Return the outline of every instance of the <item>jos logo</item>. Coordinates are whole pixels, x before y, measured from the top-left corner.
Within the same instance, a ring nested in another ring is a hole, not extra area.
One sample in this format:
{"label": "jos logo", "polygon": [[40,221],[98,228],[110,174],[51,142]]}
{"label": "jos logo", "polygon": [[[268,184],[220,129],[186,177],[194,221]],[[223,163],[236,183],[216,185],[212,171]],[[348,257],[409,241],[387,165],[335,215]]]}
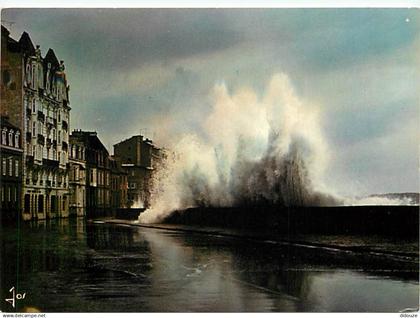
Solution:
{"label": "jos logo", "polygon": [[11,294],[12,292],[12,298],[9,298],[5,299],[5,301],[10,303],[15,309],[16,301],[20,300],[25,299],[26,293],[16,293],[15,287],[12,287],[9,291]]}

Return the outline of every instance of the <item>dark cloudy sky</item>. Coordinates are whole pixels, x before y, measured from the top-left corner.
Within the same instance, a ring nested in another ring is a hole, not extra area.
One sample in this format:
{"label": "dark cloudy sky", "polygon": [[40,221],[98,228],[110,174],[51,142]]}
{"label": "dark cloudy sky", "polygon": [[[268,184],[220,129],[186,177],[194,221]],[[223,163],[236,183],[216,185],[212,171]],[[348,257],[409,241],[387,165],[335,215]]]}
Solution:
{"label": "dark cloudy sky", "polygon": [[417,9],[68,9],[7,9],[2,11],[2,19],[14,23],[11,28],[12,35],[17,39],[25,29],[36,44],[40,44],[45,54],[50,46],[65,63],[71,88],[72,128],[96,130],[107,147],[147,127],[161,145],[185,132],[199,130],[200,122],[211,109],[211,92],[215,84],[224,82],[232,92],[243,86],[250,87],[259,94],[263,94],[267,83],[273,74],[281,72],[288,74],[299,96],[319,107],[322,112],[322,126],[332,154],[328,178],[331,184],[344,194],[404,191],[419,191],[418,151],[419,147],[419,15]]}

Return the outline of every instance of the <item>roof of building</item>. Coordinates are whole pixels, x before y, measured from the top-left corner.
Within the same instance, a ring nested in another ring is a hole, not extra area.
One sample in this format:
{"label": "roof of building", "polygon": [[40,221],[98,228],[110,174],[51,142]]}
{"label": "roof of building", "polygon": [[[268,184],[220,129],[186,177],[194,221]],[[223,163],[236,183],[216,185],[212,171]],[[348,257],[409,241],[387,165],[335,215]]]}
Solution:
{"label": "roof of building", "polygon": [[8,35],[10,35],[10,31],[2,25],[1,26],[1,31],[2,37],[5,37],[7,42],[7,47],[9,51],[14,52],[16,53],[21,51],[21,47],[19,43],[15,40]]}
{"label": "roof of building", "polygon": [[26,31],[24,32],[23,32],[19,41],[22,51],[29,53],[30,55],[34,55],[35,53],[35,48],[29,35]]}
{"label": "roof of building", "polygon": [[51,68],[56,68],[60,65],[59,64],[58,58],[57,58],[53,49],[49,48],[48,52],[47,53],[44,58],[44,64],[46,65],[49,63],[51,63]]}
{"label": "roof of building", "polygon": [[9,122],[8,117],[6,116],[1,116],[1,125],[2,129],[4,127],[11,129],[10,128],[15,130],[19,130],[20,132],[20,129],[16,126]]}
{"label": "roof of building", "polygon": [[108,154],[109,153],[105,146],[102,143],[98,137],[96,131],[90,131],[74,130],[70,136],[70,140],[79,140],[83,141],[86,145],[87,147],[95,149],[104,151]]}

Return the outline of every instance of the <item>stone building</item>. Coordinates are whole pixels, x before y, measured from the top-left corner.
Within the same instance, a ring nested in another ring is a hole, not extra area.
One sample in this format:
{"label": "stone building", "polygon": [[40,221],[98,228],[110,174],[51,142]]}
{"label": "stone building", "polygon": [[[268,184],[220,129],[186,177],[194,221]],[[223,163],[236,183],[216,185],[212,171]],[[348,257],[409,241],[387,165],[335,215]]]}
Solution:
{"label": "stone building", "polygon": [[114,154],[115,158],[121,165],[123,169],[127,172],[128,178],[128,206],[132,208],[148,208],[150,205],[150,199],[152,188],[153,172],[161,158],[161,151],[153,144],[151,140],[147,139],[140,135],[136,135],[119,143],[114,145]]}
{"label": "stone building", "polygon": [[128,185],[127,174],[122,168],[119,162],[117,161],[111,155],[110,159],[111,175],[111,207],[113,211],[115,211],[121,208],[127,208],[127,197]]}
{"label": "stone building", "polygon": [[65,217],[69,216],[68,203],[68,147],[70,112],[69,93],[63,60],[59,62],[53,50],[49,49],[43,58],[39,46],[34,46],[28,34],[24,32],[18,42],[11,38],[7,29],[2,26],[1,31],[2,40],[1,69],[2,73],[1,92],[1,114],[7,116],[11,124],[19,128],[22,132],[23,160],[23,210],[22,216],[23,220],[59,217]]}
{"label": "stone building", "polygon": [[105,216],[112,215],[110,189],[111,191],[111,173],[109,155],[107,150],[98,137],[96,132],[78,130],[74,130],[70,137],[73,144],[78,144],[84,148],[84,159],[86,162],[86,212],[88,217]]}
{"label": "stone building", "polygon": [[70,134],[70,142],[69,161],[70,165],[69,170],[69,182],[70,202],[69,211],[70,215],[79,216],[85,216],[86,210],[86,166],[85,153],[86,151],[83,143],[76,137]]}
{"label": "stone building", "polygon": [[16,221],[20,217],[22,196],[21,194],[22,188],[22,163],[23,151],[21,145],[22,136],[19,128],[11,124],[6,117],[1,117],[1,137],[0,152],[1,164],[0,168],[1,202],[1,219],[4,220]]}

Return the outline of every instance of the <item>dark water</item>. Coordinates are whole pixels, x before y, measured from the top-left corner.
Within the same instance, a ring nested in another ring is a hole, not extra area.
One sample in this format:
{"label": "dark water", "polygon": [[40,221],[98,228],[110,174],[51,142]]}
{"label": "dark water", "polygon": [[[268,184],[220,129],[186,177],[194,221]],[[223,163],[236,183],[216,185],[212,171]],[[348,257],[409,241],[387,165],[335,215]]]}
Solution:
{"label": "dark water", "polygon": [[15,311],[4,299],[9,296],[8,289],[15,286],[19,293],[26,292],[25,299],[17,302],[17,312],[26,307],[35,307],[42,311],[53,312],[152,312],[227,311],[292,312],[296,311],[315,312],[321,311],[384,312],[396,312],[404,309],[418,307],[418,264],[392,261],[380,257],[358,256],[347,253],[246,241],[231,238],[135,227],[100,224],[88,224],[81,220],[59,220],[21,225],[20,229],[9,227],[3,228],[2,234],[1,285],[2,311]]}

